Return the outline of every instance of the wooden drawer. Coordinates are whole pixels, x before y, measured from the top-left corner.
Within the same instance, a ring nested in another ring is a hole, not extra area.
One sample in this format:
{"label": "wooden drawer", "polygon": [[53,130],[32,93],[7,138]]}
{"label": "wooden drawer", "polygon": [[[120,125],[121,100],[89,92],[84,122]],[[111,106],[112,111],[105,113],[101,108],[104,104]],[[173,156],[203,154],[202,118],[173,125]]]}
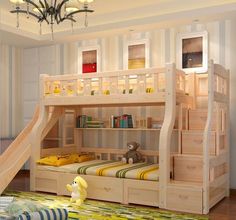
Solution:
{"label": "wooden drawer", "polygon": [[84,175],[83,178],[87,181],[88,185],[88,191],[87,189],[88,196],[86,197],[93,199],[103,200],[123,203],[123,179],[108,177],[94,176]]}
{"label": "wooden drawer", "polygon": [[[207,110],[201,110],[197,109],[199,110],[189,110],[189,130],[204,130],[205,128],[206,123],[207,119]],[[212,126],[212,130],[216,130],[216,113],[213,114]]]}
{"label": "wooden drawer", "polygon": [[202,182],[202,175],[203,165],[202,160],[201,158],[193,157],[179,156],[175,156],[174,159],[174,180],[183,181]]}
{"label": "wooden drawer", "polygon": [[[85,179],[88,184],[87,193],[87,198],[117,202],[123,203],[123,179],[108,177],[97,176],[83,175],[78,175]],[[71,183],[76,176],[79,174],[60,173],[60,183],[62,187],[59,186],[60,190],[59,189],[59,194],[64,195],[70,195],[71,193],[66,190],[66,184]]]}
{"label": "wooden drawer", "polygon": [[170,186],[167,190],[167,209],[181,211],[195,213],[202,214],[202,190],[200,187],[198,188],[176,187],[175,185],[174,187]]}
{"label": "wooden drawer", "polygon": [[54,193],[57,193],[57,189],[58,189],[57,185],[58,181],[58,176],[56,172],[46,171],[36,171],[35,188],[36,191],[42,191]]}
{"label": "wooden drawer", "polygon": [[[202,155],[203,153],[203,132],[193,131],[183,131],[182,134],[182,152],[183,154],[187,154]],[[216,153],[216,137],[215,132],[212,132],[210,142],[210,153],[211,155],[215,155]]]}
{"label": "wooden drawer", "polygon": [[126,204],[130,203],[146,205],[153,206],[159,206],[159,191],[158,182],[151,181],[133,180],[125,179],[124,182],[124,203]]}

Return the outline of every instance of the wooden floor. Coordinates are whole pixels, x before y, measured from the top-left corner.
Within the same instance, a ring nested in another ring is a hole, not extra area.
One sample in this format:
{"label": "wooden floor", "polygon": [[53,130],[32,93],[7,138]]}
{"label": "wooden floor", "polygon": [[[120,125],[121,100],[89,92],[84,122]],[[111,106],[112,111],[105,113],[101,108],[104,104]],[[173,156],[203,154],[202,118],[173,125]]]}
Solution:
{"label": "wooden floor", "polygon": [[[236,220],[236,190],[232,190],[231,192],[231,196],[228,198],[226,198],[213,208],[211,210],[209,215],[211,220]],[[16,176],[9,186],[9,189],[16,190],[25,191],[29,191],[29,171],[20,171]]]}

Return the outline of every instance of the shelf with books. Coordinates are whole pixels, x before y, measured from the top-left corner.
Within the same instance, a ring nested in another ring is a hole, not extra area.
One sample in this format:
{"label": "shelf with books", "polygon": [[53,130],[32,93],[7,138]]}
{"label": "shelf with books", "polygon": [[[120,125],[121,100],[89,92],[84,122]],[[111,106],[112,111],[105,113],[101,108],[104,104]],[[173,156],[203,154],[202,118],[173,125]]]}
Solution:
{"label": "shelf with books", "polygon": [[[159,129],[153,128],[116,128],[104,127],[106,128],[102,127],[104,128],[75,128],[75,130],[102,130],[117,131],[159,131],[162,129],[158,128]],[[179,129],[173,129],[173,131],[179,131]]]}

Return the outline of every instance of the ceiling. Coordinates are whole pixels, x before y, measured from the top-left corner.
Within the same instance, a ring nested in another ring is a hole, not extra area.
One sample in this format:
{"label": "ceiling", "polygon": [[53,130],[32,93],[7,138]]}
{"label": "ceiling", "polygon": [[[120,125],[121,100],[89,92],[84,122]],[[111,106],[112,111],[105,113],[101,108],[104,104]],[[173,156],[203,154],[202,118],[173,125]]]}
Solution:
{"label": "ceiling", "polygon": [[[94,0],[94,2],[89,6],[96,11],[89,15],[89,27],[85,28],[83,25],[83,14],[80,18],[78,23],[74,27],[73,34],[71,31],[71,26],[69,22],[64,22],[59,25],[55,25],[55,41],[69,41],[81,38],[98,36],[96,34],[114,34],[114,32],[127,32],[131,29],[137,30],[146,29],[163,25],[174,25],[178,23],[190,23],[194,20],[213,19],[220,16],[223,17],[235,16],[236,6],[236,0],[163,0]],[[8,12],[15,7],[7,0],[0,0],[0,41],[4,42],[8,42],[25,46],[37,45],[41,44],[50,43],[51,35],[50,29],[47,25],[43,25],[43,32],[41,36],[39,33],[39,26],[35,20],[31,18],[27,20],[25,15],[20,16],[20,28],[16,29],[16,15]]]}

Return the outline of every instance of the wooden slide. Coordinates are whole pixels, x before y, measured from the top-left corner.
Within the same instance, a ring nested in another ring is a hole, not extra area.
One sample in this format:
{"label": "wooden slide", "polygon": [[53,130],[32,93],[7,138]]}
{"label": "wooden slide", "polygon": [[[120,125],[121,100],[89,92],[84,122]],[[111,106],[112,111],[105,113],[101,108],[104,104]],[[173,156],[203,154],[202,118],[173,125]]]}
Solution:
{"label": "wooden slide", "polygon": [[37,121],[39,117],[39,108],[37,107],[34,114],[32,119],[28,124],[5,151],[0,156],[0,195],[8,185],[17,173],[22,167],[26,161],[30,158],[31,152],[31,147],[32,143],[31,138],[31,133],[32,129]]}

